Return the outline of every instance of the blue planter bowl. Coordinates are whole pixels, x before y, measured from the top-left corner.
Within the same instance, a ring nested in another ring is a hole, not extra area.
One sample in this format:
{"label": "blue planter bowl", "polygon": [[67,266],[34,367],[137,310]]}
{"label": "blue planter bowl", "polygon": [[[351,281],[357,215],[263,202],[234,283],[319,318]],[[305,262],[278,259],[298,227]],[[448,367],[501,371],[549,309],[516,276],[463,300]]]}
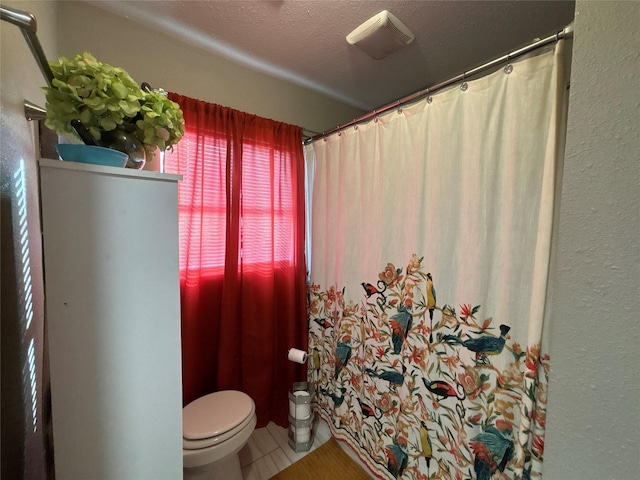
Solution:
{"label": "blue planter bowl", "polygon": [[97,165],[120,167],[125,167],[128,158],[128,154],[108,148],[96,146],[80,144],[57,144],[56,149],[60,158],[65,161],[69,161]]}

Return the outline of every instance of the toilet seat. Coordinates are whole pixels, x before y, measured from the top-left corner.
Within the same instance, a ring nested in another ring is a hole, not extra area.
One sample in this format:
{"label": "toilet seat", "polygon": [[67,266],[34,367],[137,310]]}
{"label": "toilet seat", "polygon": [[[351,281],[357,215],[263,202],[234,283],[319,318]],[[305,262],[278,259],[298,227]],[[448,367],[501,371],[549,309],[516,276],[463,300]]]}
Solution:
{"label": "toilet seat", "polygon": [[199,450],[217,445],[231,438],[243,430],[255,419],[255,405],[251,397],[242,392],[236,391],[221,391],[204,396],[192,402],[183,409],[183,450]]}

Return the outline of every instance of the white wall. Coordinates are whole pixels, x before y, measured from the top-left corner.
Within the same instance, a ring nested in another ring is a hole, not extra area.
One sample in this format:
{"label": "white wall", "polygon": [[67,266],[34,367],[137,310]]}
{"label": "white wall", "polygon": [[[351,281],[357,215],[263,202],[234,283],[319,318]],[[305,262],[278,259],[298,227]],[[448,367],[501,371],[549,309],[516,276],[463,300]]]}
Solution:
{"label": "white wall", "polygon": [[361,115],[363,111],[291,83],[245,68],[214,54],[83,2],[65,1],[59,2],[59,55],[71,56],[83,51],[89,51],[101,61],[124,68],[138,83],[147,82],[153,86],[275,120],[300,126],[315,131],[327,130]]}
{"label": "white wall", "polygon": [[638,353],[640,341],[640,63],[640,2],[602,2],[577,0],[566,153],[562,192],[557,266],[553,282],[556,286],[551,314],[551,370],[545,455],[544,478],[551,480],[629,480],[638,478],[640,470],[640,364]]}
{"label": "white wall", "polygon": [[[1,114],[0,166],[2,190],[1,203],[1,263],[2,267],[1,292],[1,357],[2,479],[45,479],[47,467],[45,451],[47,424],[46,397],[47,375],[43,360],[44,301],[43,295],[40,223],[34,126],[25,119],[23,108],[24,98],[44,106],[44,96],[40,89],[46,83],[18,27],[3,21],[0,28],[1,40],[0,108]],[[32,12],[38,20],[38,36],[47,55],[53,55],[56,47],[56,7],[50,2],[23,2],[2,0],[2,5]],[[21,189],[22,170],[26,181],[25,187]],[[36,390],[33,397],[31,388],[32,379]],[[29,347],[33,339],[32,357]],[[26,200],[24,212],[22,198]]]}

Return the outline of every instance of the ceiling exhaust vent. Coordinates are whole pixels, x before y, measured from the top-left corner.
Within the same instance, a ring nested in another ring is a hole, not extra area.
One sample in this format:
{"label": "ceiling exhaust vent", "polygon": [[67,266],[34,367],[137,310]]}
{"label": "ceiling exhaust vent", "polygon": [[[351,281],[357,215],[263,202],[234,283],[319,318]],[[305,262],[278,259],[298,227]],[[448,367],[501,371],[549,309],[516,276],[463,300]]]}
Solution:
{"label": "ceiling exhaust vent", "polygon": [[413,33],[395,16],[387,10],[383,11],[372,17],[354,30],[346,37],[347,42],[359,48],[373,58],[379,60],[402,47],[411,43],[415,37]]}

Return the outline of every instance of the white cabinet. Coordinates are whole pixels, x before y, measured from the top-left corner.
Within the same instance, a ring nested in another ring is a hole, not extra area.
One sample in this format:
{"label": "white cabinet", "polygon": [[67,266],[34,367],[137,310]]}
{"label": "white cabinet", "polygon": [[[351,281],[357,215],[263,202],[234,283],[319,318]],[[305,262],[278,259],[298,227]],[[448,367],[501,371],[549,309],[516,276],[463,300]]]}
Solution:
{"label": "white cabinet", "polygon": [[180,176],[43,159],[40,163],[40,176],[45,282],[46,318],[50,364],[55,471],[57,480],[111,479],[115,480],[182,479],[182,421],[177,186]]}

